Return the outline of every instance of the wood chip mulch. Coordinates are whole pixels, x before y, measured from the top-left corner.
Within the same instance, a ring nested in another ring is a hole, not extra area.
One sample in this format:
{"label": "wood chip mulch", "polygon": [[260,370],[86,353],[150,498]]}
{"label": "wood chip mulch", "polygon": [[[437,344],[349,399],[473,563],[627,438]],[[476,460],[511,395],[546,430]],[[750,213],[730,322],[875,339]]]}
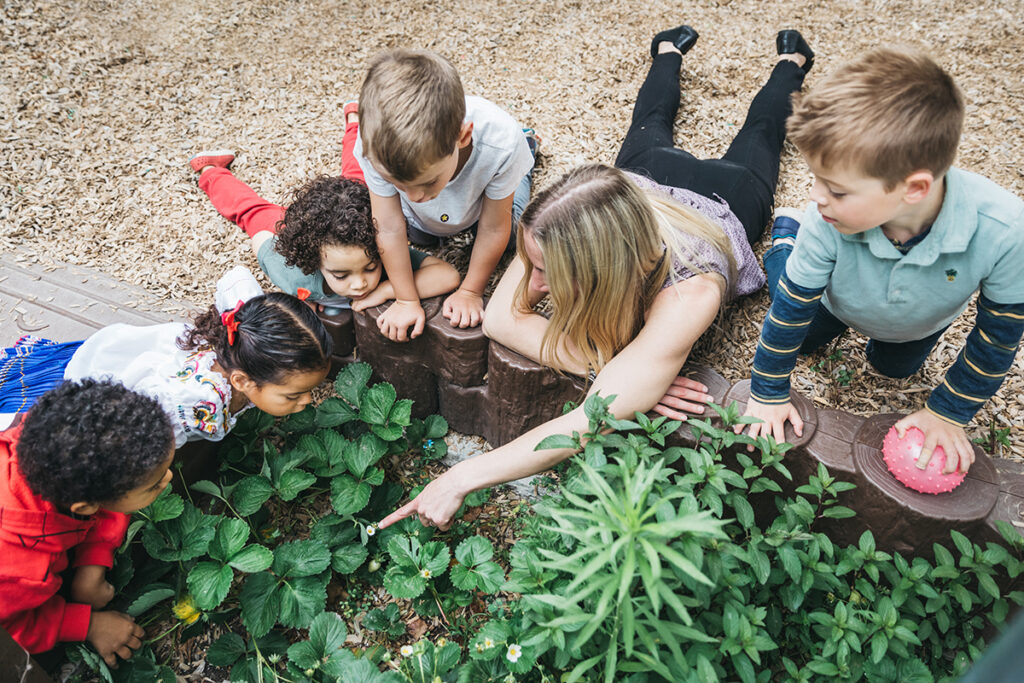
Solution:
{"label": "wood chip mulch", "polygon": [[[875,45],[908,42],[925,48],[957,78],[969,104],[958,166],[986,175],[1018,195],[1024,194],[1021,61],[1024,33],[1019,3],[993,0],[811,3],[802,1],[715,0],[701,3],[559,0],[539,3],[475,2],[376,2],[229,0],[27,0],[0,8],[0,250],[18,246],[38,261],[57,259],[97,268],[155,293],[198,302],[211,300],[215,278],[236,262],[258,269],[242,232],[218,216],[196,185],[186,160],[201,148],[232,147],[238,151],[235,172],[273,201],[314,173],[338,173],[342,128],[341,103],[357,95],[365,64],[376,51],[393,46],[429,47],[449,57],[460,71],[467,92],[491,98],[545,138],[535,186],[542,187],[577,163],[613,160],[647,67],[649,38],[658,30],[685,22],[700,30],[701,40],[683,61],[683,93],[675,142],[700,157],[721,156],[743,119],[747,105],[773,64],[775,31],[799,27],[819,56],[807,83]],[[852,382],[840,387],[829,372],[809,369],[819,358],[799,363],[794,385],[818,403],[864,414],[918,409],[953,359],[974,319],[970,310],[947,333],[921,373],[903,382],[877,377],[863,359],[863,339],[849,337],[839,345]],[[731,380],[745,378],[768,299],[763,291],[731,306],[697,355]],[[1001,391],[975,418],[970,435],[988,439],[990,427],[1010,427],[1009,447],[997,447],[997,455],[1024,460],[1024,361],[1019,358]],[[811,177],[792,147],[784,154],[777,205],[804,205]]]}

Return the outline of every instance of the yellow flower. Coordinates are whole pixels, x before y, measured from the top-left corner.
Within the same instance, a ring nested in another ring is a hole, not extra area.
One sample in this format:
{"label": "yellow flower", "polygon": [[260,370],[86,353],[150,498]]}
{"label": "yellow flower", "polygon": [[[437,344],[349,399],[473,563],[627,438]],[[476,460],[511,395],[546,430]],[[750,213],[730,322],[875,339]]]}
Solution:
{"label": "yellow flower", "polygon": [[172,608],[172,612],[178,619],[187,624],[192,624],[197,621],[202,612],[194,604],[191,594],[186,596],[174,604]]}

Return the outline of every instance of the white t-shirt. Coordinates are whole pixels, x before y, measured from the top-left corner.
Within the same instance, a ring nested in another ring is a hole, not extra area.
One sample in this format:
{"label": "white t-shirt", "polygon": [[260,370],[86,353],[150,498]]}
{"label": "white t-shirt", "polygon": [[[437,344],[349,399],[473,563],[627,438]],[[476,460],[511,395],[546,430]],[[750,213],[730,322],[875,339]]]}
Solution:
{"label": "white t-shirt", "polygon": [[472,141],[473,147],[470,157],[454,179],[445,186],[436,198],[422,203],[410,203],[405,194],[382,178],[363,154],[361,138],[357,140],[354,153],[364,173],[367,186],[375,194],[386,197],[399,194],[406,222],[422,231],[437,236],[449,236],[472,226],[480,218],[483,196],[496,201],[512,195],[525,175],[533,167],[533,159],[521,127],[512,117],[496,105],[482,97],[466,96],[466,121],[473,123]]}
{"label": "white t-shirt", "polygon": [[80,380],[84,378],[107,379],[119,382],[130,389],[156,399],[171,420],[177,448],[189,441],[202,439],[220,441],[234,425],[238,414],[230,415],[231,386],[226,377],[210,369],[217,357],[213,351],[181,350],[175,343],[187,328],[182,322],[149,326],[111,325],[98,331],[86,340],[73,355],[64,373],[65,380]]}

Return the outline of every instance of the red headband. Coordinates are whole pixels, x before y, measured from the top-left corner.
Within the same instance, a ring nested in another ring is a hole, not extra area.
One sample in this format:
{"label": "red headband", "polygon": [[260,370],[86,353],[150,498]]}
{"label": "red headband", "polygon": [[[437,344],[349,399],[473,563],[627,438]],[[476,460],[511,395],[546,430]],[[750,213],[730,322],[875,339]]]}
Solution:
{"label": "red headband", "polygon": [[228,342],[229,346],[233,346],[237,329],[239,324],[235,319],[236,314],[244,304],[243,300],[238,300],[237,304],[232,310],[221,313],[221,319],[227,331]]}

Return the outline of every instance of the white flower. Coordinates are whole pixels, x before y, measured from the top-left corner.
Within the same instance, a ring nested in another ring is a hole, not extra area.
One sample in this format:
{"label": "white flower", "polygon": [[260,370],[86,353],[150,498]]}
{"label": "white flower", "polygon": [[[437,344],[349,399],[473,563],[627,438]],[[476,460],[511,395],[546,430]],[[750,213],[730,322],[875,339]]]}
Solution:
{"label": "white flower", "polygon": [[513,643],[508,646],[508,650],[506,654],[506,657],[510,662],[515,663],[520,658],[522,654],[522,650],[519,644]]}
{"label": "white flower", "polygon": [[374,536],[377,530],[376,525],[371,524],[366,526],[365,531],[368,536]]}
{"label": "white flower", "polygon": [[484,648],[486,649],[490,649],[494,647],[494,642],[493,640],[489,638],[485,638],[484,643]]}
{"label": "white flower", "polygon": [[428,579],[432,576],[430,570],[425,568],[420,571],[420,576],[426,579]]}
{"label": "white flower", "polygon": [[436,647],[441,648],[445,647],[446,643],[447,645],[447,640],[443,637],[442,637],[438,639],[436,643]]}
{"label": "white flower", "polygon": [[409,645],[405,645],[400,648],[400,655],[407,657],[413,655],[413,647]]}

